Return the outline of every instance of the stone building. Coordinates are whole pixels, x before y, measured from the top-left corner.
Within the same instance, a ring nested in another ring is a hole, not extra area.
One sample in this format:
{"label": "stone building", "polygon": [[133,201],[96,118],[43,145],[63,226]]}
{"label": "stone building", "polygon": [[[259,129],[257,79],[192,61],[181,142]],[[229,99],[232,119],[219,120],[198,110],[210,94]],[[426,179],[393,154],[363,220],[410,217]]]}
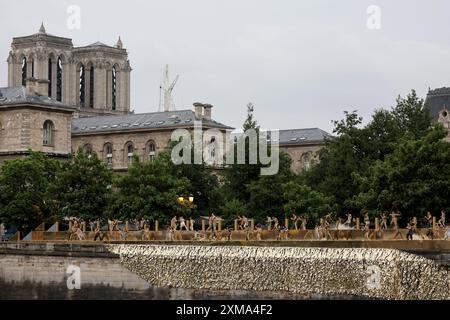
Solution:
{"label": "stone building", "polygon": [[320,161],[319,156],[319,152],[323,147],[327,139],[331,139],[333,137],[326,132],[318,128],[309,128],[305,129],[301,129],[279,130],[279,142],[280,150],[289,155],[292,161],[291,168],[294,172],[299,172],[302,170],[309,170],[312,166]]}
{"label": "stone building", "polygon": [[63,104],[44,95],[40,95],[38,90],[46,87],[37,85],[35,80],[28,79],[26,87],[0,88],[0,164],[7,160],[25,156],[32,150],[42,152],[57,158],[67,158],[71,150],[71,125],[74,109]]}
{"label": "stone building", "polygon": [[[80,148],[96,153],[109,166],[117,171],[124,171],[131,164],[135,155],[142,161],[150,161],[160,152],[168,150],[170,145],[172,132],[177,129],[187,129],[192,133],[195,124],[201,121],[202,130],[215,129],[218,133],[209,137],[205,134],[203,138],[204,145],[212,148],[220,141],[218,136],[222,136],[223,148],[226,148],[231,127],[224,125],[212,119],[210,107],[204,108],[203,104],[196,103],[196,111],[188,110],[123,115],[119,116],[102,116],[74,119],[72,123],[72,150],[74,151]],[[214,147],[211,152],[213,158],[218,158],[219,154],[213,152],[218,147]]]}
{"label": "stone building", "polygon": [[[277,142],[279,149],[290,157],[292,161],[291,166],[291,170],[297,174],[303,170],[309,170],[312,166],[320,161],[319,152],[324,146],[327,139],[331,139],[333,136],[318,128],[306,128],[304,129],[296,129],[278,130],[278,141],[276,141],[272,131],[270,130],[266,133],[268,138],[273,143]],[[231,133],[231,140],[236,144],[239,138],[243,136],[241,132]]]}
{"label": "stone building", "polygon": [[436,89],[432,90],[429,90],[425,102],[425,107],[429,109],[434,121],[442,124],[449,132],[446,140],[450,142],[450,88],[446,87]]}
{"label": "stone building", "polygon": [[[214,120],[212,116],[213,106],[209,104],[195,103],[193,108],[188,110],[171,111],[137,114],[130,111],[130,78],[131,68],[127,53],[120,38],[114,47],[98,42],[84,47],[74,47],[71,39],[49,35],[42,24],[38,33],[28,36],[13,38],[8,59],[8,88],[0,88],[0,163],[6,160],[24,156],[31,150],[43,152],[51,156],[64,159],[79,148],[95,153],[116,171],[125,171],[136,155],[142,160],[151,160],[160,152],[168,149],[172,132],[176,129],[187,129],[191,134],[197,122],[201,121],[203,130],[214,129],[218,133],[203,137],[203,143],[207,146],[210,157],[220,159],[218,144],[223,143],[223,151],[229,146],[229,136],[232,128]],[[297,172],[306,169],[319,160],[318,153],[329,134],[319,129],[280,130],[280,148],[292,157],[292,169]]]}
{"label": "stone building", "polygon": [[109,46],[99,42],[83,47],[74,47],[71,39],[51,35],[46,33],[43,24],[38,33],[28,36],[13,38],[9,55],[7,60],[8,64],[8,87],[26,86],[26,79],[33,78],[48,82],[44,84],[47,88],[46,96],[47,96],[66,105],[77,109],[75,115],[110,114],[127,114],[130,109],[130,74],[131,70],[127,52],[123,47],[120,37],[115,47]]}

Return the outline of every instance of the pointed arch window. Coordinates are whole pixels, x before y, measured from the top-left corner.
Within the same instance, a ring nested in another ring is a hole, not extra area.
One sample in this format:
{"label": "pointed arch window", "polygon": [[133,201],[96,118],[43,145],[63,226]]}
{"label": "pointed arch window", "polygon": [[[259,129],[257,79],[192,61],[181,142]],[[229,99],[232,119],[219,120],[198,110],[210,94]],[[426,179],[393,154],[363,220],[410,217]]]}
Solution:
{"label": "pointed arch window", "polygon": [[95,84],[94,67],[92,66],[90,67],[89,82],[89,106],[90,108],[94,108],[94,100],[95,88]]}
{"label": "pointed arch window", "polygon": [[156,145],[154,141],[152,140],[147,143],[147,151],[148,159],[149,161],[153,161],[155,159],[156,155]]}
{"label": "pointed arch window", "polygon": [[215,137],[212,137],[210,141],[209,148],[210,158],[213,162],[215,160],[216,156],[216,149],[217,145]]}
{"label": "pointed arch window", "polygon": [[306,154],[303,154],[301,159],[302,165],[303,170],[309,170],[311,166],[311,155],[308,153],[304,153]]}
{"label": "pointed arch window", "polygon": [[113,67],[112,70],[112,86],[111,90],[112,96],[112,110],[116,110],[117,104],[117,91],[116,93],[117,87],[117,71],[115,67]]}
{"label": "pointed arch window", "polygon": [[84,107],[85,103],[85,69],[83,65],[80,66],[79,77],[79,103],[81,107]]}
{"label": "pointed arch window", "polygon": [[88,143],[84,145],[83,148],[84,152],[89,155],[92,155],[93,153],[93,148],[91,144]]}
{"label": "pointed arch window", "polygon": [[62,101],[62,86],[63,88],[62,79],[62,62],[61,58],[58,58],[56,68],[56,89],[57,101]]}
{"label": "pointed arch window", "polygon": [[52,121],[48,120],[47,119],[44,123],[43,128],[43,145],[46,146],[52,146],[53,144],[53,134],[54,126]]}
{"label": "pointed arch window", "polygon": [[27,60],[25,56],[22,60],[22,85],[25,86],[26,86],[27,70]]}
{"label": "pointed arch window", "polygon": [[126,156],[127,161],[128,165],[132,165],[133,161],[134,153],[134,146],[132,142],[128,142],[130,143],[127,143],[125,148]]}
{"label": "pointed arch window", "polygon": [[112,166],[113,162],[113,151],[112,144],[110,143],[106,143],[104,146],[105,163],[109,166]]}

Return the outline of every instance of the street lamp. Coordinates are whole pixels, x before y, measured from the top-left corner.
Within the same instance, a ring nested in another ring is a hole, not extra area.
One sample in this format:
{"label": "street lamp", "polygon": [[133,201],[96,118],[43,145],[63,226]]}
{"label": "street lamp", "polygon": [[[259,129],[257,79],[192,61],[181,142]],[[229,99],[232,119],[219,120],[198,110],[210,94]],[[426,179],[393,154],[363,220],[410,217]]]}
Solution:
{"label": "street lamp", "polygon": [[191,207],[193,206],[194,198],[191,194],[186,200],[185,197],[181,196],[178,197],[177,200],[179,204],[183,207]]}
{"label": "street lamp", "polygon": [[[188,214],[189,211],[191,216],[195,207],[194,203],[194,197],[195,196],[191,195],[189,197],[179,196],[177,199],[178,204],[179,204],[182,211],[183,213],[184,209],[191,209],[187,212],[184,213]],[[194,220],[190,217],[189,218],[187,226],[185,226],[187,230],[189,230],[193,231]]]}

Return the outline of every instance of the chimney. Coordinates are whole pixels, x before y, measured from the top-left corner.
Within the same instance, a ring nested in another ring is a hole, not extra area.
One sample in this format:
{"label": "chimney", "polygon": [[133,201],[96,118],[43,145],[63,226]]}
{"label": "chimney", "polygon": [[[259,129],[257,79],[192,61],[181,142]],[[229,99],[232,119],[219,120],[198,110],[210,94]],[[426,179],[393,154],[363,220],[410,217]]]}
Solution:
{"label": "chimney", "polygon": [[48,80],[44,80],[38,79],[32,77],[26,79],[26,91],[27,95],[33,95],[48,96],[48,90],[49,82]]}
{"label": "chimney", "polygon": [[195,108],[195,115],[197,118],[201,118],[203,117],[203,113],[204,105],[201,103],[197,102],[193,104]]}
{"label": "chimney", "polygon": [[211,120],[211,113],[213,106],[210,104],[205,104],[203,105],[204,109],[204,118],[208,120]]}

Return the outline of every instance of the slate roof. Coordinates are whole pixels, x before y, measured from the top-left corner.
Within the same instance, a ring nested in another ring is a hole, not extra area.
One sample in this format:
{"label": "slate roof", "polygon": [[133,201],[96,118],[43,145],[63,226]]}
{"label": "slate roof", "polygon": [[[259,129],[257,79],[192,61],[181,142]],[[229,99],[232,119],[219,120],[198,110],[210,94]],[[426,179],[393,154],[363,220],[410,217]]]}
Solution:
{"label": "slate roof", "polygon": [[0,88],[0,106],[12,105],[17,104],[27,104],[44,105],[58,107],[69,108],[60,102],[45,96],[35,95],[27,95],[25,87],[21,86],[17,87],[12,87]]}
{"label": "slate roof", "polygon": [[322,143],[328,138],[332,138],[333,136],[325,131],[319,128],[306,128],[302,129],[295,129],[279,130],[279,145],[292,145],[318,143]]}
{"label": "slate roof", "polygon": [[[333,138],[332,135],[319,128],[305,128],[301,129],[291,129],[279,130],[279,145],[282,146],[296,145],[317,144],[324,143],[327,138]],[[231,137],[233,142],[235,136],[239,136],[243,133],[232,133]],[[273,134],[270,139],[274,140]]]}
{"label": "slate roof", "polygon": [[[160,112],[122,115],[100,116],[93,117],[77,118],[72,120],[72,134],[86,134],[106,132],[119,132],[146,129],[182,127],[192,127],[195,120],[201,120],[195,117],[195,113],[191,110],[178,110],[180,111]],[[203,120],[203,126],[227,129],[233,129],[233,128],[212,120],[201,119]]]}
{"label": "slate roof", "polygon": [[435,122],[439,119],[439,112],[445,107],[450,110],[450,87],[437,88],[439,89],[430,90],[427,95],[424,106],[429,109]]}

